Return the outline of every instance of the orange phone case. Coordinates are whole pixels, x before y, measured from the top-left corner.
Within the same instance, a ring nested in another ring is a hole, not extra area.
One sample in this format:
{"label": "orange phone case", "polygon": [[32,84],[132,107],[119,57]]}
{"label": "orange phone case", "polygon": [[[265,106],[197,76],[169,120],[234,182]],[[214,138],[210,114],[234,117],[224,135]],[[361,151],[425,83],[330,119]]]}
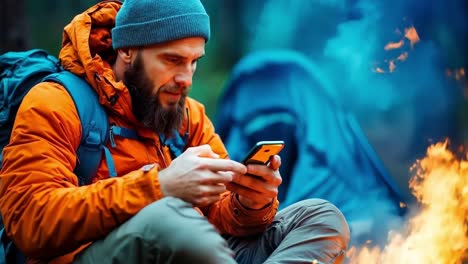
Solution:
{"label": "orange phone case", "polygon": [[242,162],[242,163],[247,164],[267,164],[271,157],[279,153],[283,149],[284,145],[284,141],[259,141],[249,152]]}

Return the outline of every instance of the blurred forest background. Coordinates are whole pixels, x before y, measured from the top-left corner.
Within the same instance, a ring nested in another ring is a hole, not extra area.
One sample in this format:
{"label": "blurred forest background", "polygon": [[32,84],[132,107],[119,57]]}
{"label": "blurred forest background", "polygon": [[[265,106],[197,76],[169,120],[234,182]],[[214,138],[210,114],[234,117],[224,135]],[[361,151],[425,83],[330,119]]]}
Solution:
{"label": "blurred forest background", "polygon": [[[463,0],[270,0],[202,0],[211,18],[212,36],[206,47],[206,55],[200,63],[191,94],[206,105],[208,116],[215,117],[219,97],[233,67],[238,60],[250,51],[273,48],[287,48],[302,52],[323,70],[323,77],[331,83],[328,93],[346,109],[355,113],[369,137],[370,141],[394,176],[399,179],[402,186],[407,186],[408,167],[418,158],[422,157],[429,143],[449,137],[455,146],[466,146],[468,142],[468,83],[466,73],[468,58],[468,32],[467,27],[468,1]],[[56,56],[59,52],[63,27],[76,15],[98,1],[84,0],[79,1],[37,0],[0,0],[0,52],[33,48],[44,48]],[[411,28],[417,32],[417,40],[403,36]],[[389,43],[405,44],[399,48],[386,48]],[[394,59],[405,53],[406,59]]]}

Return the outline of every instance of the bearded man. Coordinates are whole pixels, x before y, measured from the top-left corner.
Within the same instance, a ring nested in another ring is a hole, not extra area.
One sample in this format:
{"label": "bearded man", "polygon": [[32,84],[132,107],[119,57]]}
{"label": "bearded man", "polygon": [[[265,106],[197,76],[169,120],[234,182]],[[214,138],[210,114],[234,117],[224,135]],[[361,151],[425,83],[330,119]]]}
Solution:
{"label": "bearded man", "polygon": [[118,1],[103,1],[75,17],[64,31],[60,60],[65,69],[85,79],[94,89],[107,113],[111,127],[134,132],[136,138],[111,134],[107,147],[114,161],[117,177],[110,177],[106,159],[102,159],[92,183],[80,187],[74,169],[78,162],[76,152],[82,135],[80,121],[72,99],[63,86],[50,81],[37,84],[26,96],[18,112],[10,143],[4,150],[4,158],[0,178],[0,208],[7,234],[29,262],[72,263],[224,263],[341,263],[349,240],[348,226],[341,212],[327,201],[314,199],[299,202],[277,213],[278,201],[276,197],[281,180],[279,156],[272,156],[268,165],[245,165],[229,159],[228,154],[212,123],[205,114],[203,105],[187,96],[199,59],[205,55],[205,45],[210,36],[209,17],[199,0],[127,0],[122,4]]}

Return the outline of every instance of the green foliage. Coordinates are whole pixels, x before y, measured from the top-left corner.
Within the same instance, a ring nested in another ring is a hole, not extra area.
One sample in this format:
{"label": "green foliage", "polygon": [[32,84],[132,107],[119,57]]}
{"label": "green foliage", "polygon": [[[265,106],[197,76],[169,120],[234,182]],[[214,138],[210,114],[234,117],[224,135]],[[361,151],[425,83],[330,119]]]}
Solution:
{"label": "green foliage", "polygon": [[26,30],[30,36],[31,47],[46,49],[53,54],[58,54],[61,44],[63,28],[72,20],[75,15],[85,10],[98,1],[85,0],[79,1],[53,1],[49,0],[45,1],[41,1],[27,0],[25,4],[26,12],[26,16],[28,28]]}

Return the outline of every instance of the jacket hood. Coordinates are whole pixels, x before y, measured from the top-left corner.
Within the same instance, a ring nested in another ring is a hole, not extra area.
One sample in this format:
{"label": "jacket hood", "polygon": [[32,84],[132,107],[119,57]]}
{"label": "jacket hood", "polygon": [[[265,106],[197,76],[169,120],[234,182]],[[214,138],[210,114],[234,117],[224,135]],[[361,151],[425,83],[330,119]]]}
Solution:
{"label": "jacket hood", "polygon": [[99,97],[100,103],[106,107],[113,113],[130,122],[135,124],[136,120],[132,112],[131,99],[129,92],[122,81],[117,82],[112,69],[112,65],[116,57],[116,53],[112,47],[111,29],[115,26],[115,17],[122,4],[120,1],[103,1],[91,7],[82,13],[78,15],[64,28],[62,46],[59,56],[61,63],[64,68],[85,79],[96,91]]}

